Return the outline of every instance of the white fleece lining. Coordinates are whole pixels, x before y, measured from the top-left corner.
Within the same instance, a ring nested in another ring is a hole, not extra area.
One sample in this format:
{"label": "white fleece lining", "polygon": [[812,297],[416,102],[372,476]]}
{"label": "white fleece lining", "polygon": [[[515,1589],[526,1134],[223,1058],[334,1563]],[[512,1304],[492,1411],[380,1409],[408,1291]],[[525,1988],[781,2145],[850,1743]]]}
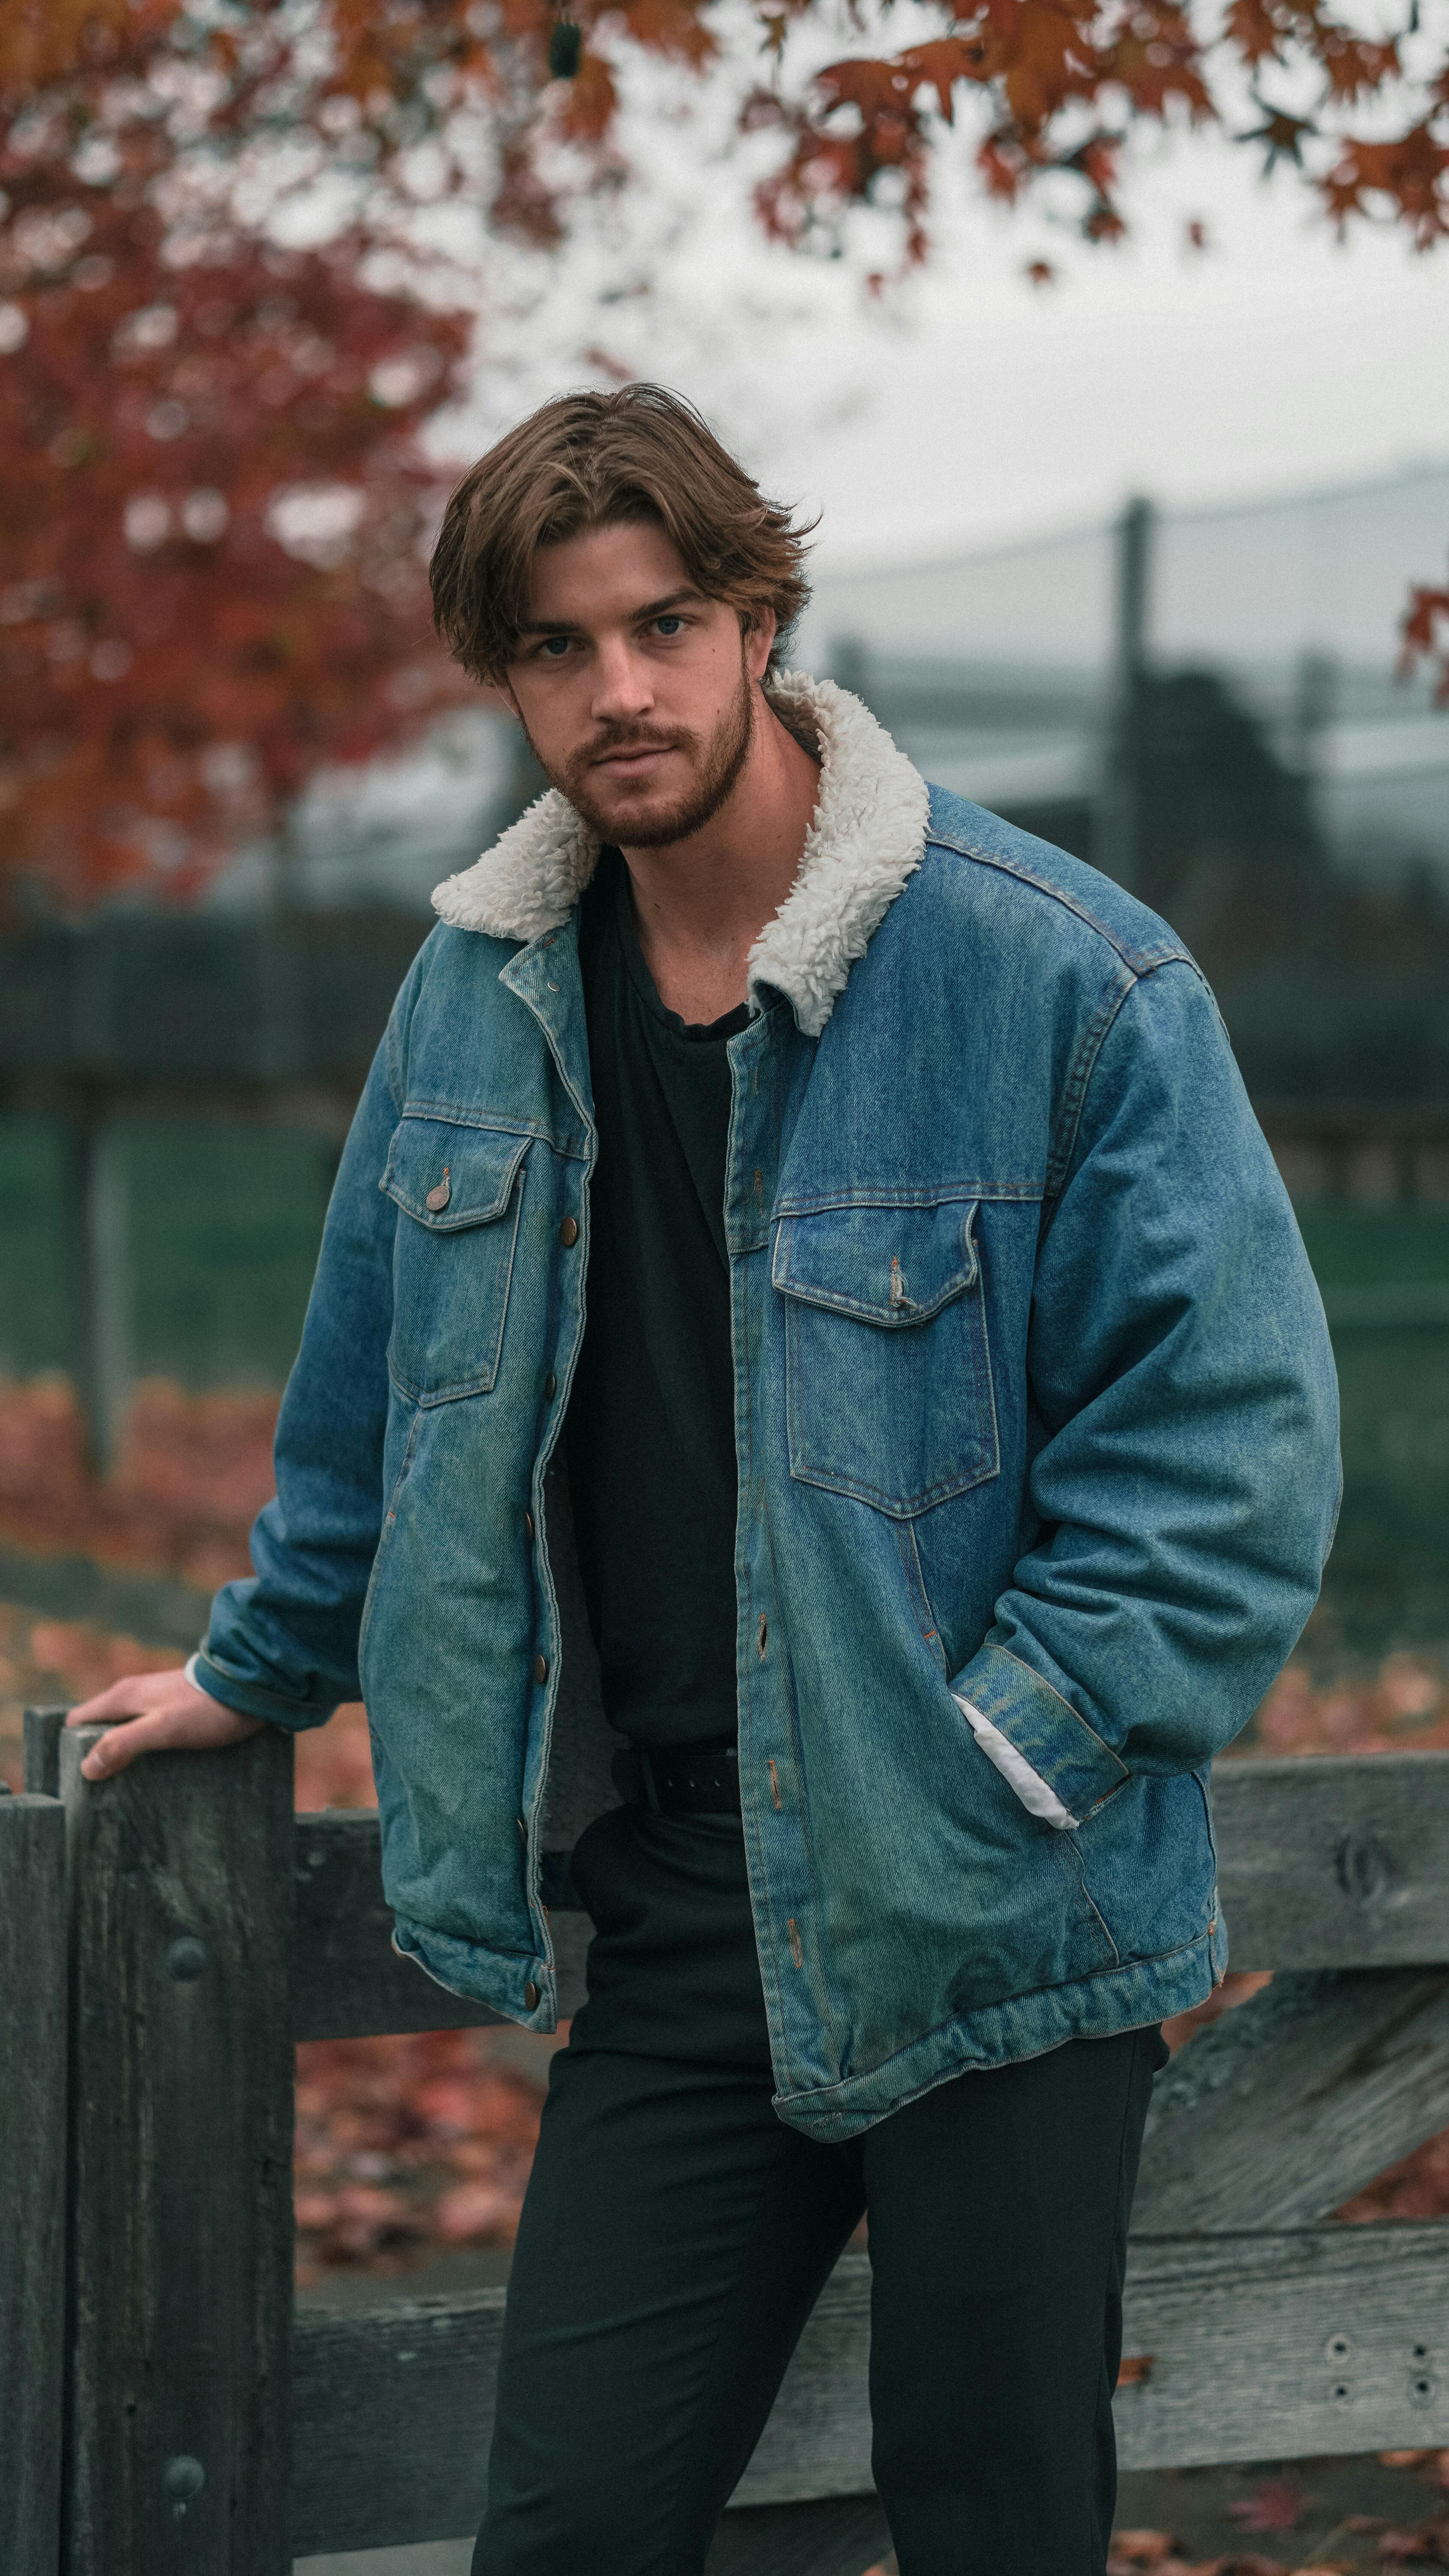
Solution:
{"label": "white fleece lining", "polygon": [[981,1750],[1002,1775],[1027,1811],[1057,1830],[1075,1830],[1081,1821],[1073,1815],[1014,1745],[975,1706],[959,1694],[951,1694],[967,1720]]}
{"label": "white fleece lining", "polygon": [[[751,1007],[759,1009],[758,988],[767,985],[786,995],[806,1036],[819,1037],[854,964],[923,855],[930,799],[924,780],[861,701],[834,683],[787,672],[769,684],[767,694],[795,731],[813,736],[822,763],[818,804],[792,891],[755,942],[747,962]],[[455,927],[526,943],[563,924],[592,875],[601,846],[561,791],[549,790],[474,865],[437,887],[431,900],[441,919]]]}

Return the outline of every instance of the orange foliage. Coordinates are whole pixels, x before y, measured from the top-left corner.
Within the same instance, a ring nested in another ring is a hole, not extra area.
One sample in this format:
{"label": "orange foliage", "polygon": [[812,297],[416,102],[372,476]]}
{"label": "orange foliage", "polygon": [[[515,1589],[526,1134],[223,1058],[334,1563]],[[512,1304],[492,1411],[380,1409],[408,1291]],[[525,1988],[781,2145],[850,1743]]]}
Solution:
{"label": "orange foliage", "polygon": [[416,2037],[303,2043],[297,2053],[295,2193],[299,2277],[308,2281],[323,2268],[352,2265],[387,2272],[417,2261],[422,2249],[512,2243],[537,2136],[542,2097],[540,2083],[494,2054],[497,2044],[488,2032],[437,2032]]}
{"label": "orange foliage", "polygon": [[1304,1666],[1290,1662],[1233,1750],[1235,1754],[1369,1753],[1402,1749],[1449,1749],[1449,1681],[1438,1658],[1398,1651],[1388,1656],[1373,1673],[1316,1684]]}
{"label": "orange foliage", "polygon": [[[1047,172],[1083,182],[1081,228],[1090,240],[1113,239],[1124,227],[1113,191],[1116,158],[1129,127],[1179,114],[1194,122],[1222,122],[1224,88],[1234,73],[1281,69],[1318,93],[1301,115],[1262,101],[1263,122],[1236,140],[1261,146],[1268,166],[1285,157],[1297,165],[1337,223],[1380,216],[1401,223],[1424,249],[1449,231],[1449,72],[1409,81],[1397,42],[1365,39],[1314,0],[1234,0],[1215,39],[1201,31],[1186,8],[1164,0],[974,0],[944,39],[875,62],[826,65],[805,101],[789,106],[776,92],[757,95],[746,112],[750,123],[778,122],[792,138],[789,158],[760,189],[760,212],[770,232],[797,241],[851,198],[866,196],[883,167],[904,167],[911,181],[900,206],[908,261],[925,256],[929,161],[935,142],[923,97],[949,125],[958,83],[986,91],[990,122],[977,150],[977,167],[989,192],[1010,202]],[[1365,97],[1400,109],[1398,128],[1369,140],[1344,130],[1338,113]],[[806,7],[761,18],[771,52],[782,55],[789,21],[808,12]]]}
{"label": "orange foliage", "polygon": [[[451,384],[467,343],[459,321],[363,284],[360,240],[305,254],[264,246],[219,226],[186,233],[163,203],[169,151],[144,92],[134,106],[90,117],[89,160],[68,123],[12,123],[0,146],[0,290],[10,353],[0,363],[0,473],[8,498],[0,550],[0,797],[7,871],[39,878],[70,905],[134,880],[189,897],[240,834],[270,825],[321,763],[362,759],[413,731],[461,686],[432,641],[422,549],[437,481],[413,434]],[[299,494],[310,491],[333,516],[317,535],[295,528]]]}
{"label": "orange foliage", "polygon": [[0,1381],[0,1543],[38,1555],[88,1555],[110,1565],[179,1576],[205,1591],[249,1569],[247,1537],[253,1517],[273,1491],[271,1447],[278,1399],[270,1393],[190,1393],[165,1380],[142,1381],[133,1396],[114,1477],[104,1483],[94,1478],[86,1465],[84,1424],[73,1390],[63,1378],[46,1378],[21,1383]]}
{"label": "orange foliage", "polygon": [[[909,165],[930,147],[915,95],[928,88],[948,123],[958,81],[987,90],[994,155],[1023,173],[1079,169],[1080,136],[1071,125],[1083,109],[1103,118],[1114,140],[1135,120],[1157,121],[1172,112],[1218,122],[1233,78],[1283,73],[1310,97],[1298,131],[1322,148],[1305,173],[1336,213],[1365,214],[1362,191],[1380,191],[1386,210],[1422,240],[1442,234],[1449,216],[1444,166],[1445,75],[1433,65],[1410,78],[1398,38],[1364,35],[1322,0],[1231,0],[1218,30],[1198,26],[1182,0],[969,0],[941,38],[871,66],[863,105],[850,64],[827,63],[797,107],[775,102],[794,142],[787,170],[768,183],[761,203],[767,221],[793,235],[822,198],[865,193],[880,167]],[[564,127],[602,139],[613,111],[605,52],[590,48],[594,6],[571,13],[582,34],[572,111],[550,71],[550,38],[559,18],[550,0],[510,0],[486,17],[468,0],[404,0],[382,12],[363,0],[324,0],[328,68],[311,71],[291,45],[280,12],[254,12],[245,38],[191,28],[193,53],[229,81],[212,126],[236,134],[286,83],[296,120],[334,137],[343,100],[383,159],[425,131],[440,132],[463,99],[494,112],[517,148]],[[144,8],[27,2],[0,34],[0,96],[135,59],[138,45],[163,43],[182,0],[147,0]],[[636,45],[706,68],[720,53],[706,0],[629,0],[609,17]],[[823,11],[825,0],[762,0],[756,15],[765,50],[783,63],[792,26]],[[1367,97],[1406,112],[1399,129],[1368,142],[1343,131],[1336,112]],[[888,129],[844,156],[830,125],[843,105]],[[907,130],[884,155],[877,148],[897,115]],[[1357,170],[1360,194],[1341,204],[1341,190]]]}

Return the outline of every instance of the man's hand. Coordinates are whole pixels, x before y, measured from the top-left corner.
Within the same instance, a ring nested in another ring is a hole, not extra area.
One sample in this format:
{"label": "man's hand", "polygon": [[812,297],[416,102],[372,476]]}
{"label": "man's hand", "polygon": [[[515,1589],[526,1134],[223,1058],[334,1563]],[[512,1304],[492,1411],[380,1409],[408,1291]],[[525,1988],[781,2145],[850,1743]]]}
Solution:
{"label": "man's hand", "polygon": [[144,1753],[160,1750],[215,1750],[240,1742],[259,1731],[265,1721],[237,1712],[192,1685],[180,1669],[123,1678],[101,1693],[70,1710],[66,1722],[70,1728],[109,1720],[113,1722],[81,1763],[82,1776],[92,1781],[112,1777]]}

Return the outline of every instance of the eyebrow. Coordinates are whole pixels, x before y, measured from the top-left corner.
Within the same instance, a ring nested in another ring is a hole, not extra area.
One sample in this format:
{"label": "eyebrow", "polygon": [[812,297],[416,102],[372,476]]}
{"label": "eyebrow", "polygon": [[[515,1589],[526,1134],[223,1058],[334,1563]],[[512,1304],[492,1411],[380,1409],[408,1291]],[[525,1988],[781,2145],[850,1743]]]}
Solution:
{"label": "eyebrow", "polygon": [[[704,594],[692,585],[687,585],[630,613],[632,623],[647,622],[688,602],[702,601]],[[554,635],[575,634],[583,631],[575,622],[560,620],[525,620],[520,622],[519,635]]]}

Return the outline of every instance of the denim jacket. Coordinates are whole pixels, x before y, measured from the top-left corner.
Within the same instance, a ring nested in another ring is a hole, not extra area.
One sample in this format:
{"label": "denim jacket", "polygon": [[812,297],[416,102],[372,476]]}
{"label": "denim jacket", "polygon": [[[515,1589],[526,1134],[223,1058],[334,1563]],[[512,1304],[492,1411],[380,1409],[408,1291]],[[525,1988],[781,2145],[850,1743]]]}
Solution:
{"label": "denim jacket", "polygon": [[[1336,1388],[1324,1316],[1284,1190],[1248,1104],[1210,991],[1171,930],[1091,868],[923,780],[859,702],[831,684],[786,677],[775,703],[821,753],[820,803],[793,891],[750,954],[751,1021],[732,1040],[727,1192],[737,1450],[738,1732],[744,1835],[781,2117],[819,2138],[847,2137],[944,2079],[1158,2019],[1202,2001],[1226,1963],[1207,1778],[1291,1651],[1315,1598],[1337,1508]],[[194,1674],[222,1702],[294,1729],[366,1697],[397,1946],[446,1985],[540,2031],[556,2021],[549,1852],[614,1796],[556,1453],[584,1329],[594,1135],[576,904],[598,853],[579,815],[555,792],[434,898],[441,919],[404,982],[344,1154],[248,1578],[220,1592]]]}

